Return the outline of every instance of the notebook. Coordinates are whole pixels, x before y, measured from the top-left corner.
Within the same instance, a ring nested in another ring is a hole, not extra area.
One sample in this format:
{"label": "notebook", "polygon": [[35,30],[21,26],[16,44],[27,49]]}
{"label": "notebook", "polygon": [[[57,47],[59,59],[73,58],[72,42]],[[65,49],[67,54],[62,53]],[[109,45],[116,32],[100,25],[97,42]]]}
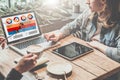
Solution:
{"label": "notebook", "polygon": [[3,16],[1,18],[1,22],[4,34],[7,41],[8,46],[15,51],[23,55],[27,53],[20,51],[30,45],[35,44],[40,44],[40,43],[45,41],[45,39],[40,35],[42,35],[40,29],[38,28],[40,28],[37,22],[36,15],[35,17],[35,12],[33,11],[28,11],[30,12],[25,12],[11,15]]}

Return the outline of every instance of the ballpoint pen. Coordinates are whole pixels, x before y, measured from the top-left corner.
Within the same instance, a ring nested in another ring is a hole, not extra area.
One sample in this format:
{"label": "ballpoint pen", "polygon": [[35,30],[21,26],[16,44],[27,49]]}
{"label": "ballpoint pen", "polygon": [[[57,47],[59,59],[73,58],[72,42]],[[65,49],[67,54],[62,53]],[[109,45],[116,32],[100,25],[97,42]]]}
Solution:
{"label": "ballpoint pen", "polygon": [[0,45],[6,40],[4,39],[3,38],[0,42]]}
{"label": "ballpoint pen", "polygon": [[64,72],[64,79],[67,80],[68,80],[66,74],[65,70]]}
{"label": "ballpoint pen", "polygon": [[4,49],[5,45],[3,44],[2,44],[5,40],[6,39],[2,39],[0,42],[1,49]]}

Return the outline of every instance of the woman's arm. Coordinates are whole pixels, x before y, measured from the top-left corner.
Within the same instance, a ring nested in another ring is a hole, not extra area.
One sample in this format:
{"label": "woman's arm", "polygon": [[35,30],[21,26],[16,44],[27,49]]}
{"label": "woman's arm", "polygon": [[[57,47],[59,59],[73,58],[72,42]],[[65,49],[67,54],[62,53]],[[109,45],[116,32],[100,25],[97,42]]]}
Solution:
{"label": "woman's arm", "polygon": [[118,62],[120,62],[120,39],[116,41],[118,42],[118,43],[116,47],[110,47],[103,44],[97,41],[92,41],[87,43],[90,45],[90,46],[95,48],[99,50],[106,55],[112,59]]}
{"label": "woman's arm", "polygon": [[37,61],[38,56],[34,54],[30,53],[31,54],[28,54],[22,57],[22,58],[18,63],[15,68],[12,69],[7,76],[8,77],[4,80],[20,80],[22,77],[22,73],[23,73],[30,70],[35,67],[35,66],[37,62],[36,59]]}
{"label": "woman's arm", "polygon": [[106,49],[109,47],[97,41],[92,41],[87,43],[92,47],[97,49],[103,53],[106,54]]}
{"label": "woman's arm", "polygon": [[15,69],[13,68],[9,73],[7,76],[8,77],[4,80],[19,80],[24,76],[22,74]]}
{"label": "woman's arm", "polygon": [[64,37],[69,35],[72,34],[70,33],[74,31],[74,32],[80,29],[80,27],[82,27],[87,20],[91,13],[89,9],[86,9],[80,16],[73,21],[67,24],[60,29],[60,31],[64,36]]}

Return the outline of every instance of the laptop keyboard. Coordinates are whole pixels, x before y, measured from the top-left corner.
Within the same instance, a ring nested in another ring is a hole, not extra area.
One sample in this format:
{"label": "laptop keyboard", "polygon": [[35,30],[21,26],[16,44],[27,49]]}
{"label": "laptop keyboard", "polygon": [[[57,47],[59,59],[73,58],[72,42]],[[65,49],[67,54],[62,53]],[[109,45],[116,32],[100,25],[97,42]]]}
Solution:
{"label": "laptop keyboard", "polygon": [[45,41],[45,39],[42,39],[40,36],[39,38],[31,40],[21,43],[15,45],[15,47],[20,48],[18,49],[23,49],[33,44],[40,44],[40,43]]}

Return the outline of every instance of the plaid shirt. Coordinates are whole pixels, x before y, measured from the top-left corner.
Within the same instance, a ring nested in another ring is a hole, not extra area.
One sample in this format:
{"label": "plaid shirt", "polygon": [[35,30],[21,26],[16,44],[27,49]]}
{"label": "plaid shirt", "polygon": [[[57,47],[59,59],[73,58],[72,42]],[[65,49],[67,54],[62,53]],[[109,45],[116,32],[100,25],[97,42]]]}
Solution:
{"label": "plaid shirt", "polygon": [[[69,23],[62,28],[61,27],[60,32],[61,32],[65,35],[63,36],[67,36],[71,34],[76,37],[77,37],[86,41],[90,41],[93,36],[94,36],[97,29],[97,18],[98,18],[97,14],[89,12],[91,11],[89,10],[85,10],[78,18],[73,21],[74,22]],[[101,26],[100,38],[100,42],[108,46],[107,50],[106,48],[106,53],[105,53],[108,57],[112,58],[112,59],[117,61],[120,62],[120,20],[119,23],[118,23],[112,27],[110,28],[105,28]]]}

